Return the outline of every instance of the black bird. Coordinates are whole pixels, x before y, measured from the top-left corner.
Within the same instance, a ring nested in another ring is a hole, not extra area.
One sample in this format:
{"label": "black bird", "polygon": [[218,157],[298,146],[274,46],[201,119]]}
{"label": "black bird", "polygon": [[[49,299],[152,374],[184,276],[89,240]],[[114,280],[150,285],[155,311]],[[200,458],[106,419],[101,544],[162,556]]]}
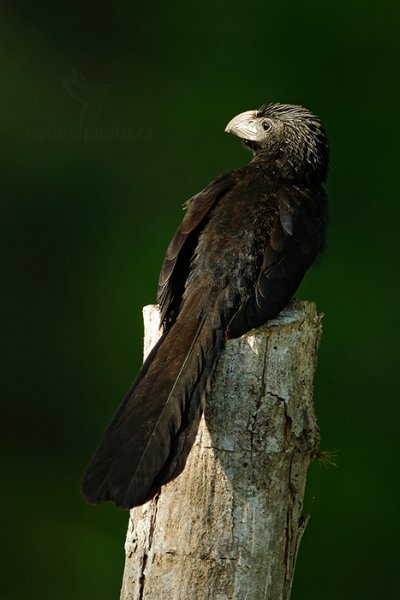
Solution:
{"label": "black bird", "polygon": [[158,297],[162,318],[163,334],[145,362],[136,380],[113,419],[85,474],[82,489],[87,501],[95,503],[111,500],[119,507],[127,509],[145,502],[155,495],[163,485],[181,474],[194,440],[214,370],[226,338],[235,338],[264,323],[282,310],[293,296],[305,273],[324,246],[328,215],[327,196],[323,187],[328,167],[328,146],[325,131],[318,118],[302,106],[271,104],[240,114],[230,121],[225,130],[241,138],[255,155],[249,164],[218,178],[188,201],[186,214],[167,250],[159,280]]}

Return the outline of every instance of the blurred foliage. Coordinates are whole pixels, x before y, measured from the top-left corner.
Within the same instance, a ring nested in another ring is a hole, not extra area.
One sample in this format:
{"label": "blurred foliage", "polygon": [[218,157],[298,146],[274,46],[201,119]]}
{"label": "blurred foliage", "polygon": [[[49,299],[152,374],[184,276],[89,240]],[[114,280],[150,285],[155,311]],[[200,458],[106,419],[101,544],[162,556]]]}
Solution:
{"label": "blurred foliage", "polygon": [[82,471],[103,430],[140,366],[142,339],[141,307],[154,301],[158,272],[166,245],[182,216],[180,204],[219,174],[243,164],[251,158],[236,140],[224,134],[224,126],[234,114],[270,101],[301,103],[320,114],[328,130],[333,151],[328,186],[332,215],[327,255],[308,275],[297,296],[315,300],[325,317],[315,395],[324,452],[335,448],[337,468],[324,468],[317,462],[311,466],[305,507],[312,517],[300,550],[293,600],[369,599],[398,597],[398,424],[400,413],[397,384],[398,228],[400,213],[398,197],[399,3],[383,0],[379,5],[353,0],[254,2],[135,3],[118,0],[112,3],[29,2],[3,2],[0,26],[2,255],[3,375],[3,560],[2,598],[16,600],[117,599],[121,580],[127,515],[110,507],[88,508],[78,494]]}

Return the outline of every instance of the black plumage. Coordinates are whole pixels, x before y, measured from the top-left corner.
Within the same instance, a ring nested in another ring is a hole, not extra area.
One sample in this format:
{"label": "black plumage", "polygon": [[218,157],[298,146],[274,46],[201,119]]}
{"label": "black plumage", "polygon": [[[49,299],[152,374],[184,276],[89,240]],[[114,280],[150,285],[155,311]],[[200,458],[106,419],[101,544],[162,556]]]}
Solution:
{"label": "black plumage", "polygon": [[301,106],[274,104],[236,116],[225,130],[240,137],[254,153],[252,161],[244,167],[219,177],[188,202],[185,216],[170,244],[160,274],[158,296],[162,317],[163,335],[145,362],[134,384],[112,421],[85,474],[82,491],[89,501],[95,503],[111,500],[122,509],[142,504],[182,471],[194,440],[215,367],[226,337],[233,338],[263,324],[282,310],[294,294],[305,273],[324,246],[328,210],[326,193],[323,187],[328,168],[328,147],[325,132],[318,118]]}

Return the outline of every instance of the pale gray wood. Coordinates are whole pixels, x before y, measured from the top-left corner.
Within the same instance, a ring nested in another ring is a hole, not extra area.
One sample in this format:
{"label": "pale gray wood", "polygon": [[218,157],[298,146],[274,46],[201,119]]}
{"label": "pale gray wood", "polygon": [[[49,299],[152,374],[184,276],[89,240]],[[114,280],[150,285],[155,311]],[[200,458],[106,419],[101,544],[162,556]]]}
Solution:
{"label": "pale gray wood", "polygon": [[[308,465],[318,449],[319,433],[312,401],[313,383],[322,320],[313,303],[294,301],[266,327],[254,330],[237,340],[228,341],[217,368],[212,389],[196,440],[183,473],[174,481],[164,487],[157,498],[131,511],[125,548],[126,558],[121,596],[123,600],[289,600],[297,551],[307,520],[301,512]],[[158,337],[159,318],[157,307],[146,307],[144,311],[146,331],[145,348],[147,353]]]}

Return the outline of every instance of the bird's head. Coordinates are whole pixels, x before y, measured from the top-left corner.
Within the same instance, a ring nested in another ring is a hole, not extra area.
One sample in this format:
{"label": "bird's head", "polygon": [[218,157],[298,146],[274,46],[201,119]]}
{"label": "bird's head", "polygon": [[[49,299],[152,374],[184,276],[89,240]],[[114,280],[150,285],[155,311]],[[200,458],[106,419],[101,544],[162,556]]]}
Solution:
{"label": "bird's head", "polygon": [[269,161],[274,163],[279,171],[285,176],[297,178],[303,176],[316,178],[322,181],[326,180],[329,156],[328,144],[326,134],[319,118],[309,111],[301,106],[281,104],[263,105],[260,109],[243,112],[232,119],[226,127],[225,132],[234,134],[243,140],[245,145],[253,151],[256,157],[264,158]]}

